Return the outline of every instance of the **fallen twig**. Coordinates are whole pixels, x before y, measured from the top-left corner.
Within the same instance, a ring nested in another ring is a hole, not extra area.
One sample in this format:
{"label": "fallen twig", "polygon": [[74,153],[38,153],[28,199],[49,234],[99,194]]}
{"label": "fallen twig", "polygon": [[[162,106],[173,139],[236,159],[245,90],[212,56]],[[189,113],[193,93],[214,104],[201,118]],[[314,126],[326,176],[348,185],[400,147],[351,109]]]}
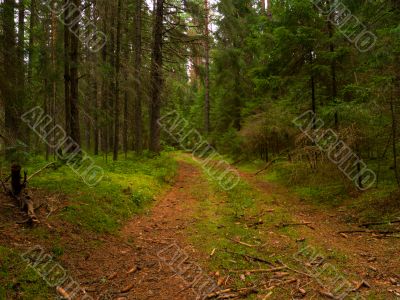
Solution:
{"label": "fallen twig", "polygon": [[53,162],[46,164],[46,165],[31,175],[27,178],[27,182],[28,181],[34,177],[35,176],[42,172],[44,170],[55,164],[57,162]]}
{"label": "fallen twig", "polygon": [[270,262],[264,259],[257,257],[246,254],[243,254],[226,250],[226,252],[232,254],[241,256],[245,258],[250,259],[254,261],[256,261],[268,264],[272,266],[274,266],[275,265]]}
{"label": "fallen twig", "polygon": [[394,221],[380,222],[374,222],[361,224],[358,226],[363,227],[367,227],[377,225],[389,225],[393,224],[400,223],[400,220],[392,220]]}
{"label": "fallen twig", "polygon": [[343,234],[358,233],[364,233],[381,234],[386,235],[395,233],[399,233],[400,231],[400,230],[387,230],[389,231],[381,230],[349,230],[345,231],[341,231],[337,233],[339,234]]}
{"label": "fallen twig", "polygon": [[233,270],[230,272],[239,273],[262,273],[273,272],[277,272],[282,270],[287,269],[287,266],[281,266],[283,267],[279,267],[268,269],[262,269],[244,270]]}
{"label": "fallen twig", "polygon": [[309,225],[313,224],[310,222],[303,222],[299,223],[282,223],[275,226],[279,228],[281,227],[296,226],[306,226],[311,228],[314,229],[314,228]]}
{"label": "fallen twig", "polygon": [[243,242],[239,241],[239,240],[227,238],[230,240],[238,244],[253,248],[260,246],[258,245],[253,245]]}
{"label": "fallen twig", "polygon": [[233,290],[231,289],[224,289],[226,290],[222,290],[211,293],[206,296],[206,299],[208,299],[216,297],[222,294],[231,292]]}

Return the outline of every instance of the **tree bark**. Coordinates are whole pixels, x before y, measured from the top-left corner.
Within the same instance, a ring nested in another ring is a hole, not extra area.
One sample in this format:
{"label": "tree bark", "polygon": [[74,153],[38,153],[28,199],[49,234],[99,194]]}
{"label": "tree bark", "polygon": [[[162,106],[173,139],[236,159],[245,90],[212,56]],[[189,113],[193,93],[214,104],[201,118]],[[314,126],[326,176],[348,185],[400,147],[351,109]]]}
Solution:
{"label": "tree bark", "polygon": [[[64,25],[64,90],[65,112],[65,128],[67,135],[71,136],[71,102],[70,87],[71,83],[70,64],[70,32],[68,26]],[[64,23],[69,25],[70,19],[69,0],[64,0],[65,9],[64,14]]]}
{"label": "tree bark", "polygon": [[[3,25],[4,60],[4,64],[3,68],[4,72],[3,77],[5,82],[2,93],[4,100],[5,122],[5,129],[7,136],[6,142],[9,144],[5,146],[11,146],[13,142],[14,132],[18,125],[17,110],[18,112],[17,102],[16,83],[17,77],[15,63],[17,61],[16,48],[16,41],[15,20],[14,13],[16,5],[14,0],[4,0],[2,10],[1,10]],[[9,154],[6,150],[6,158],[9,158]]]}
{"label": "tree bark", "polygon": [[[336,69],[336,58],[332,57],[331,66],[331,99],[332,103],[335,103],[337,96],[337,90]],[[334,29],[332,24],[334,20],[334,13],[330,14],[330,20],[327,21],[328,26],[328,30],[330,41],[329,43],[330,53],[332,56],[334,55],[335,51],[335,47],[333,42],[332,40],[334,32]],[[336,130],[338,130],[339,126],[339,117],[338,112],[339,111],[335,110],[334,115],[334,122]],[[333,5],[333,1],[331,0],[330,3],[331,7]]]}
{"label": "tree bark", "polygon": [[[71,137],[80,147],[81,143],[80,127],[79,110],[79,80],[78,76],[79,56],[79,22],[75,22],[71,27],[72,34],[71,35],[71,63],[70,67],[71,83],[70,108],[70,113],[71,121],[70,119],[71,129]],[[77,10],[72,18],[75,20],[79,18],[79,10]],[[73,3],[77,6],[75,7],[80,7],[80,0],[74,0]]]}
{"label": "tree bark", "polygon": [[[19,0],[18,15],[18,58],[18,73],[17,94],[17,103],[18,111],[16,112],[18,120],[20,119],[20,115],[23,108],[24,101],[25,95],[25,61],[24,57],[25,45],[25,0]],[[17,127],[14,132],[17,138],[25,140],[25,137],[22,137],[22,133],[19,127]]]}
{"label": "tree bark", "polygon": [[142,149],[142,98],[141,76],[142,58],[142,12],[143,0],[136,0],[135,30],[135,71],[134,86],[135,94],[134,117],[134,149],[137,153],[141,153]]}
{"label": "tree bark", "polygon": [[[51,109],[53,121],[53,127],[57,126],[56,125],[57,102],[57,84],[56,75],[58,70],[56,61],[57,57],[56,53],[57,51],[57,29],[58,25],[57,18],[54,12],[51,13],[52,22],[52,26],[51,24],[52,29],[51,42],[51,54],[52,72],[53,76],[52,81],[52,107]],[[56,153],[54,148],[53,150],[54,160],[56,157]],[[55,140],[55,131],[53,131],[53,140]]]}
{"label": "tree bark", "polygon": [[209,78],[210,72],[210,59],[209,54],[210,50],[209,43],[209,13],[208,0],[204,0],[205,14],[205,109],[205,130],[206,134],[210,134],[210,82]]}
{"label": "tree bark", "polygon": [[28,57],[28,81],[31,88],[32,83],[33,69],[33,62],[34,42],[34,31],[36,16],[36,0],[31,0],[30,5],[30,15],[29,32],[29,36]]}
{"label": "tree bark", "polygon": [[150,151],[156,153],[160,153],[160,128],[158,121],[160,117],[161,97],[163,82],[162,72],[163,60],[162,50],[163,46],[163,18],[164,0],[157,0],[154,28],[151,69],[151,86],[152,88],[150,108]]}
{"label": "tree bark", "polygon": [[114,140],[113,155],[113,159],[115,162],[118,158],[120,125],[119,121],[120,113],[119,93],[120,87],[120,81],[119,77],[120,73],[120,60],[121,38],[121,18],[122,0],[118,0],[117,11],[117,23],[116,46],[116,50],[115,73],[115,93],[114,116]]}

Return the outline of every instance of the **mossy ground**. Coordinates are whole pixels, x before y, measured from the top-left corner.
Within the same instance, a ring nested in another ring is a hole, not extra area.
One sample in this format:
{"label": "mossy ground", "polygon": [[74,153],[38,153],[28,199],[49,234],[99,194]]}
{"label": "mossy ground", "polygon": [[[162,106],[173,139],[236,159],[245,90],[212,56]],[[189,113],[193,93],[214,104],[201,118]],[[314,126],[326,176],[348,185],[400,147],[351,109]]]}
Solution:
{"label": "mossy ground", "polygon": [[[115,162],[99,157],[92,156],[96,164],[104,170],[104,179],[92,188],[86,185],[78,175],[67,165],[58,164],[56,169],[50,168],[29,180],[29,187],[41,190],[43,195],[63,195],[67,201],[64,207],[50,216],[48,222],[65,221],[77,231],[83,231],[90,235],[109,234],[116,234],[118,229],[128,220],[134,216],[148,209],[157,195],[161,194],[173,181],[177,170],[177,164],[170,153],[163,153],[159,156],[141,155],[140,156],[130,153],[127,158],[123,158]],[[11,295],[18,295],[23,299],[47,299],[51,298],[48,293],[53,292],[39,276],[20,259],[19,251],[7,245],[0,245],[0,299],[12,299]],[[35,239],[36,243],[46,244],[51,241],[48,251],[55,259],[63,255],[68,245],[68,239],[64,239],[62,232],[50,230],[45,226],[29,229],[29,236]],[[22,168],[28,171],[28,176],[49,163],[42,157],[32,157]],[[2,176],[8,173],[8,164],[3,162]]]}

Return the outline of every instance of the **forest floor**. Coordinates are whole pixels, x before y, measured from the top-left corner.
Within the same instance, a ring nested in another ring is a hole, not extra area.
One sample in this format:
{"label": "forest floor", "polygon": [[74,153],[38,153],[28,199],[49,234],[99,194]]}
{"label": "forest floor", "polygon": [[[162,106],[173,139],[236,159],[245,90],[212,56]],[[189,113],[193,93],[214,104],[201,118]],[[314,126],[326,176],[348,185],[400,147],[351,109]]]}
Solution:
{"label": "forest floor", "polygon": [[[38,285],[32,287],[32,282],[36,282],[33,273],[25,274],[27,269],[19,269],[18,258],[7,251],[5,247],[21,252],[37,244],[48,250],[55,260],[68,270],[68,274],[80,285],[78,298],[84,298],[85,293],[96,299],[192,299],[209,293],[210,299],[331,299],[344,296],[348,299],[400,299],[400,239],[390,233],[382,234],[377,231],[389,230],[394,232],[400,228],[394,224],[386,227],[360,227],[356,224],[348,223],[347,210],[318,207],[305,203],[281,186],[267,182],[262,178],[240,171],[241,183],[231,191],[224,191],[187,155],[178,155],[179,167],[175,181],[169,190],[158,195],[152,208],[129,221],[116,233],[93,233],[78,229],[76,225],[56,218],[46,218],[45,212],[38,210],[39,219],[44,220],[38,228],[28,229],[22,224],[15,224],[16,210],[7,197],[1,197],[0,232],[0,283],[10,267],[20,272],[11,285],[12,294],[4,299],[48,299],[48,295]],[[44,198],[59,197],[58,202],[68,202],[68,197],[57,194],[50,195],[40,190],[33,189],[33,198]],[[21,288],[20,281],[31,283],[31,297]],[[200,278],[197,283],[190,283],[196,278]],[[356,231],[346,233],[340,231]]]}

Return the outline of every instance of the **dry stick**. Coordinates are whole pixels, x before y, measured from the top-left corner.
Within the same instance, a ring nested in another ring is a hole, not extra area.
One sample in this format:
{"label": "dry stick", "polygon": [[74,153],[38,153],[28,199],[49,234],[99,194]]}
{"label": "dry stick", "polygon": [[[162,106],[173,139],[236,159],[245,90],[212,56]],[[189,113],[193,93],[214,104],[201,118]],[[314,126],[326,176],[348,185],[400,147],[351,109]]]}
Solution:
{"label": "dry stick", "polygon": [[[308,226],[312,224],[311,222],[303,222],[301,223],[282,223],[275,226],[277,227],[281,227],[296,226]],[[312,228],[311,226],[310,228]]]}
{"label": "dry stick", "polygon": [[391,234],[400,232],[400,230],[392,230],[388,231],[378,230],[350,230],[346,231],[341,231],[337,233],[340,234],[345,233],[343,234],[350,233],[367,233],[384,234]]}
{"label": "dry stick", "polygon": [[271,161],[266,165],[266,166],[255,173],[254,172],[254,176],[258,175],[259,174],[264,171],[265,171],[277,160],[279,159],[275,159]]}
{"label": "dry stick", "polygon": [[375,225],[389,225],[397,223],[400,223],[400,220],[395,220],[393,221],[383,222],[379,222],[365,223],[358,226],[362,227],[367,227]]}
{"label": "dry stick", "polygon": [[208,299],[216,297],[222,294],[232,292],[232,289],[224,289],[226,290],[222,290],[211,293],[206,296],[206,299]]}
{"label": "dry stick", "polygon": [[42,172],[42,171],[55,164],[57,162],[52,162],[50,163],[49,163],[34,173],[28,177],[27,181],[28,181],[35,176]]}
{"label": "dry stick", "polygon": [[279,267],[268,269],[263,269],[245,270],[233,270],[229,272],[238,273],[262,273],[273,272],[277,272],[282,270],[287,269],[287,266],[281,266],[283,267]]}
{"label": "dry stick", "polygon": [[225,251],[228,253],[236,255],[239,255],[249,259],[253,259],[252,260],[268,264],[272,266],[274,266],[274,264],[268,261],[258,257],[252,256],[247,254],[243,254],[235,252],[230,251],[226,249]]}
{"label": "dry stick", "polygon": [[243,242],[242,242],[238,240],[228,238],[229,240],[241,245],[242,245],[252,248],[258,247],[260,245],[253,245]]}
{"label": "dry stick", "polygon": [[241,296],[245,296],[252,293],[258,293],[258,291],[256,288],[252,287],[250,288],[244,288],[235,290],[230,288],[228,289],[218,291],[211,293],[206,296],[206,299],[209,299],[217,297],[217,299],[226,299]]}

